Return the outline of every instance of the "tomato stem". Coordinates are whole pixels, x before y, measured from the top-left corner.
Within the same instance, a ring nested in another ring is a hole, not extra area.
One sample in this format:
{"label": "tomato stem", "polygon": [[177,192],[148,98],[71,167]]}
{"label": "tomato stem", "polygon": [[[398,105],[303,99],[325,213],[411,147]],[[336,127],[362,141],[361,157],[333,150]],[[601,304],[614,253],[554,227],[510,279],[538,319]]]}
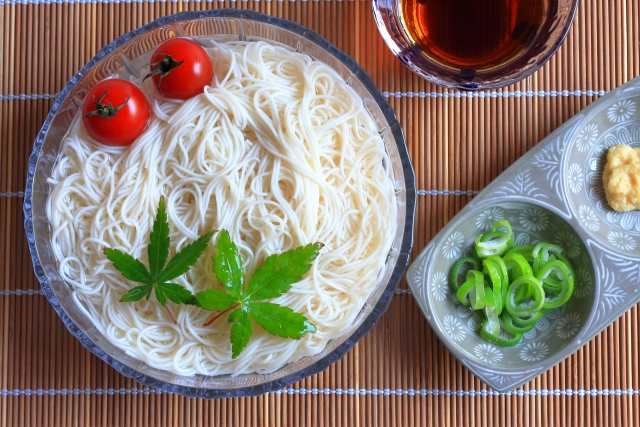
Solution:
{"label": "tomato stem", "polygon": [[96,108],[96,110],[92,111],[85,115],[85,119],[91,116],[96,115],[103,119],[108,118],[114,117],[118,111],[126,105],[130,98],[128,94],[126,99],[123,103],[118,106],[114,107],[110,101],[107,101],[108,105],[101,102],[107,94],[109,90],[107,89],[97,100],[93,100],[94,105]]}
{"label": "tomato stem", "polygon": [[176,61],[174,58],[167,54],[163,53],[160,54],[165,58],[149,65],[156,68],[150,72],[144,77],[143,81],[150,77],[160,74],[159,79],[157,83],[157,87],[160,94],[164,96],[161,87],[161,83],[163,78],[174,69],[184,63],[184,60],[180,61]]}

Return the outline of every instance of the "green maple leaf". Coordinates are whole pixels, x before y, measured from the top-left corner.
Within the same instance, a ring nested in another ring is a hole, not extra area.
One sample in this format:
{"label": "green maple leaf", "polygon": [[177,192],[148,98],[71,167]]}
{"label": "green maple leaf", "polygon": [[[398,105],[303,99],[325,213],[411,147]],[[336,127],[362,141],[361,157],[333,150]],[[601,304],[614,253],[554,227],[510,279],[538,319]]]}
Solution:
{"label": "green maple leaf", "polygon": [[167,299],[177,304],[188,304],[197,305],[198,303],[194,295],[188,290],[180,285],[167,282],[187,272],[203,253],[214,232],[209,232],[192,243],[186,246],[167,263],[170,245],[169,228],[165,207],[164,198],[161,198],[156,218],[153,225],[148,248],[149,270],[141,262],[130,255],[116,249],[106,249],[105,253],[108,259],[113,262],[115,268],[126,278],[132,281],[141,283],[144,285],[134,287],[121,297],[120,301],[127,302],[138,301],[144,297],[148,300],[154,291],[156,298],[161,305],[166,308],[169,315],[175,324],[175,319],[167,304]]}
{"label": "green maple leaf", "polygon": [[234,360],[247,345],[253,329],[249,313],[242,307],[232,312],[229,316],[228,320],[233,323],[231,329],[232,357]]}
{"label": "green maple leaf", "polygon": [[285,338],[298,339],[302,337],[306,332],[316,332],[315,326],[309,322],[303,315],[295,312],[290,308],[267,302],[252,302],[248,304],[249,312],[252,318],[269,333],[275,335]]}
{"label": "green maple leaf", "polygon": [[236,358],[247,345],[253,329],[251,319],[269,333],[285,338],[298,339],[308,332],[315,332],[316,328],[302,315],[289,308],[274,303],[257,301],[277,297],[288,291],[293,283],[299,282],[308,271],[323,245],[319,243],[311,244],[277,255],[270,256],[257,268],[245,289],[244,285],[242,265],[236,246],[231,240],[227,230],[222,230],[217,241],[218,254],[214,257],[214,272],[226,290],[209,289],[196,295],[197,302],[203,309],[220,312],[207,325],[231,310],[227,320],[232,324],[231,328],[232,358]]}

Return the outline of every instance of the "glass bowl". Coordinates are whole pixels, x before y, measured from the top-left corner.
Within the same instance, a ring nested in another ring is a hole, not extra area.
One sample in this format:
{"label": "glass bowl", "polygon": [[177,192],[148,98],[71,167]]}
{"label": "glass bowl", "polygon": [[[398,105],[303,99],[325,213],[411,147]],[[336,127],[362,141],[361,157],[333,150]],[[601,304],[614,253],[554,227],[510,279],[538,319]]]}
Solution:
{"label": "glass bowl", "polygon": [[519,81],[537,70],[549,60],[563,42],[572,23],[579,0],[555,0],[546,2],[548,8],[538,33],[523,51],[510,61],[490,69],[485,70],[457,69],[439,64],[430,59],[419,46],[414,43],[403,25],[401,0],[372,0],[372,7],[377,26],[384,40],[393,53],[411,70],[422,77],[436,84],[450,88],[466,90],[478,90],[502,87]]}
{"label": "glass bowl", "polygon": [[[89,350],[124,375],[149,386],[190,397],[212,398],[256,395],[281,388],[323,370],[341,358],[367,332],[372,328],[386,309],[406,268],[412,246],[415,199],[415,178],[402,131],[394,112],[367,74],[354,60],[311,30],[292,22],[249,11],[224,9],[215,11],[185,12],[162,18],[120,37],[105,47],[79,72],[68,82],[57,98],[37,138],[30,158],[24,206],[26,232],[36,274],[46,296],[68,329]],[[398,207],[398,222],[394,240],[378,284],[350,327],[340,338],[330,341],[321,353],[286,365],[273,373],[232,376],[183,376],[154,368],[130,356],[107,340],[77,306],[72,297],[70,288],[60,276],[57,261],[51,246],[50,228],[46,213],[46,206],[50,190],[48,182],[57,159],[59,146],[88,89],[102,79],[127,69],[136,58],[149,53],[161,42],[175,36],[211,36],[216,39],[267,40],[289,46],[327,64],[338,72],[361,96],[383,139],[390,158]]]}

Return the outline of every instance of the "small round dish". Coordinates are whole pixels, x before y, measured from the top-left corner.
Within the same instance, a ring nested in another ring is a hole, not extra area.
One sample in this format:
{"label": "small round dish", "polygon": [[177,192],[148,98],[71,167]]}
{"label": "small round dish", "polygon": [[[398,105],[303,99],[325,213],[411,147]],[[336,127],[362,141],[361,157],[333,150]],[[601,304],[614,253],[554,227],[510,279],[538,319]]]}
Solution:
{"label": "small round dish", "polygon": [[[314,32],[295,23],[249,11],[224,9],[204,12],[186,12],[162,18],[120,37],[105,47],[78,73],[70,80],[58,96],[37,138],[30,158],[24,206],[26,231],[35,271],[46,296],[71,333],[89,350],[124,375],[149,386],[190,397],[214,398],[257,395],[278,389],[323,370],[341,357],[367,332],[373,327],[387,307],[404,272],[412,246],[415,197],[415,178],[401,128],[392,109],[366,73],[348,56]],[[154,368],[128,355],[106,339],[76,305],[69,287],[60,276],[57,261],[51,246],[50,226],[46,214],[46,206],[50,190],[48,182],[57,159],[59,146],[88,89],[101,80],[131,66],[134,59],[146,54],[165,40],[177,36],[210,36],[218,40],[267,40],[289,46],[329,65],[351,85],[362,98],[383,139],[391,161],[386,167],[392,168],[398,207],[398,223],[394,239],[378,284],[349,329],[340,338],[330,341],[322,353],[288,364],[273,373],[230,376],[182,376]]]}
{"label": "small round dish", "polygon": [[548,9],[539,30],[531,42],[512,60],[486,70],[457,69],[440,64],[431,59],[420,47],[413,42],[403,23],[402,8],[402,0],[372,0],[372,8],[378,29],[388,47],[411,71],[436,84],[450,88],[466,90],[479,90],[503,87],[523,79],[537,70],[550,59],[563,42],[570,28],[578,6],[578,0],[559,0],[547,3]]}
{"label": "small round dish", "polygon": [[[566,350],[575,350],[574,340],[589,323],[595,300],[594,285],[595,281],[594,270],[588,250],[578,234],[560,215],[542,206],[524,201],[498,201],[494,198],[485,200],[474,209],[461,217],[456,217],[454,225],[446,230],[438,246],[431,248],[430,263],[411,267],[412,272],[407,274],[419,302],[430,316],[433,328],[439,336],[455,354],[480,376],[487,375],[492,386],[500,391],[505,391],[502,387],[529,377],[542,372],[544,366],[552,366],[564,359]],[[471,254],[476,236],[487,232],[496,220],[507,219],[513,228],[514,245],[534,245],[541,242],[547,242],[559,245],[575,268],[576,276],[574,292],[567,304],[542,316],[533,329],[524,334],[520,343],[513,347],[500,347],[485,340],[480,334],[480,328],[483,317],[477,312],[459,303],[449,284],[449,275],[453,264],[457,259]]]}

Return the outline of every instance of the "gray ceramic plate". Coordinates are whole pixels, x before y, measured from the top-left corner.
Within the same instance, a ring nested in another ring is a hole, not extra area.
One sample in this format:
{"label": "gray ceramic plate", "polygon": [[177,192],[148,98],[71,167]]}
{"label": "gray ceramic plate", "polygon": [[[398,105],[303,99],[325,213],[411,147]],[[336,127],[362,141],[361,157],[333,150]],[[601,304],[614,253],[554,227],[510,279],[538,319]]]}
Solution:
{"label": "gray ceramic plate", "polygon": [[[620,144],[640,147],[640,76],[598,100],[564,124],[496,179],[444,227],[415,260],[407,274],[408,282],[425,316],[442,341],[461,362],[483,381],[498,391],[512,390],[544,372],[573,353],[640,300],[640,211],[617,213],[608,206],[602,185],[602,175],[608,148]],[[559,244],[573,263],[577,274],[574,294],[566,306],[546,314],[531,331],[525,334],[520,344],[511,348],[502,348],[489,343],[479,336],[480,317],[457,302],[449,288],[448,277],[453,263],[473,247],[474,238],[489,229],[495,220],[507,218],[513,227],[517,244],[532,244],[543,241]]]}

